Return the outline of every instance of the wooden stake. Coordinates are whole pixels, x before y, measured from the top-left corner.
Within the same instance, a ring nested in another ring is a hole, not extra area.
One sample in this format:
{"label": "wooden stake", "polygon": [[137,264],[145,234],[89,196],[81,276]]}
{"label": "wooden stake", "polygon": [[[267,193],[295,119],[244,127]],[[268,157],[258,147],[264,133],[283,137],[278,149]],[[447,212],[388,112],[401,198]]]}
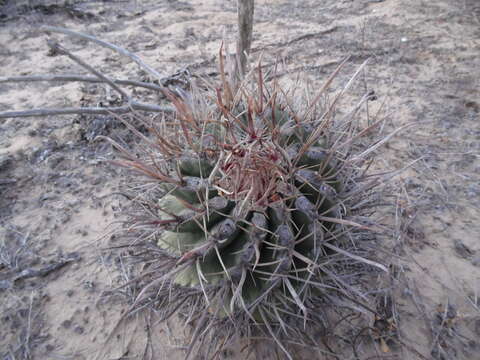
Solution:
{"label": "wooden stake", "polygon": [[239,31],[237,43],[237,66],[240,68],[237,68],[237,74],[241,77],[245,76],[246,70],[247,60],[247,56],[250,52],[252,39],[253,22],[254,8],[254,0],[238,0],[237,4],[238,14],[238,29]]}

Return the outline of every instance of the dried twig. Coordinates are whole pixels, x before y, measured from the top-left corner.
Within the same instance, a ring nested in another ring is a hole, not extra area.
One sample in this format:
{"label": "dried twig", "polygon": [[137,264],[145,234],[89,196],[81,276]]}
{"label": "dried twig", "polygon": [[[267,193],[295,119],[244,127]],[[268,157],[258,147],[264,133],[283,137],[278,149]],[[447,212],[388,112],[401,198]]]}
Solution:
{"label": "dried twig", "polygon": [[[337,66],[345,59],[340,59],[338,60],[334,60],[324,63],[316,65],[305,65],[297,67],[292,69],[270,74],[268,76],[268,80],[278,79],[278,78],[298,72],[305,72],[303,73],[315,71],[319,70],[323,71],[332,66]],[[272,64],[268,64],[264,67],[272,67]]]}
{"label": "dried twig", "polygon": [[57,115],[79,114],[96,115],[108,115],[112,113],[117,114],[124,114],[136,110],[154,112],[175,112],[172,107],[147,104],[135,102],[132,102],[128,105],[117,107],[108,107],[104,108],[98,107],[63,108],[61,109],[56,108],[48,109],[37,109],[22,111],[14,111],[0,112],[0,119],[5,118],[31,117],[40,116],[38,117]]}
{"label": "dried twig", "polygon": [[130,101],[130,96],[121,89],[111,80],[100,72],[95,69],[76,56],[71,53],[57,42],[49,40],[47,43],[50,48],[54,51],[62,55],[65,55],[78,64],[83,67],[108,84],[121,95],[122,99]]}
{"label": "dried twig", "polygon": [[127,50],[100,39],[93,36],[63,28],[50,26],[42,26],[41,30],[46,32],[61,33],[70,36],[81,38],[86,40],[91,41],[101,46],[108,48],[117,52],[129,58],[139,65],[143,69],[145,70],[156,78],[162,83],[163,76],[154,69],[144,62],[136,55]]}
{"label": "dried twig", "polygon": [[34,297],[34,295],[33,291],[30,295],[30,300],[29,304],[28,317],[26,329],[25,341],[24,342],[25,354],[29,359],[31,354],[30,345],[31,334],[32,326],[32,312]]}
{"label": "dried twig", "polygon": [[[173,112],[174,108],[141,103],[132,100],[130,96],[116,85],[131,85],[144,87],[160,91],[165,90],[165,87],[141,82],[136,82],[121,80],[110,79],[74,55],[54,41],[49,41],[48,44],[52,49],[59,53],[67,56],[92,73],[97,77],[96,79],[91,77],[84,77],[76,75],[53,75],[30,77],[4,77],[0,78],[0,83],[5,82],[33,81],[77,81],[98,82],[107,83],[121,95],[123,99],[128,100],[128,105],[117,107],[89,107],[53,109],[36,109],[21,111],[9,111],[0,113],[0,119],[7,118],[44,116],[76,114],[105,115],[112,114],[124,114],[136,110],[155,112]],[[46,26],[41,28],[45,31],[57,32],[86,39],[116,51],[130,58],[142,67],[157,77],[162,81],[160,74],[141,61],[137,56],[124,49],[98,39],[92,36],[75,32],[67,29]]]}
{"label": "dried twig", "polygon": [[12,184],[17,182],[17,180],[15,179],[6,179],[0,178],[0,186],[3,185],[7,185]]}
{"label": "dried twig", "polygon": [[53,272],[62,268],[69,263],[78,260],[78,256],[73,256],[48,265],[39,269],[35,269],[29,268],[24,270],[12,278],[12,282],[28,278],[35,277],[44,277],[48,275]]}
{"label": "dried twig", "polygon": [[[53,81],[64,82],[77,82],[100,83],[104,83],[104,80],[97,77],[89,76],[84,76],[75,74],[55,75],[48,74],[46,75],[32,75],[22,76],[0,77],[0,83],[17,82],[33,82],[48,81],[55,82]],[[151,83],[136,81],[132,80],[110,79],[114,84],[121,85],[129,86],[140,87],[148,89],[155,91],[162,91],[164,87]]]}
{"label": "dried twig", "polygon": [[338,29],[338,26],[334,26],[318,32],[304,34],[290,40],[284,42],[276,43],[272,43],[262,47],[254,48],[251,51],[252,53],[261,51],[267,48],[272,47],[282,47],[289,46],[296,42],[307,40],[322,36],[328,34],[332,33]]}

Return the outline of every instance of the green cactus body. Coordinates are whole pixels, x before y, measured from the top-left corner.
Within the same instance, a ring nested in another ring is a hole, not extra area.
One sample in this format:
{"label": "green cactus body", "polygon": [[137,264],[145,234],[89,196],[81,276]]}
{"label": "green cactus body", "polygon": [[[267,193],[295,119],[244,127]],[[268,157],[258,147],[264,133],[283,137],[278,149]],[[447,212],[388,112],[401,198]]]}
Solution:
{"label": "green cactus body", "polygon": [[[217,313],[224,316],[241,307],[251,307],[256,318],[260,319],[255,311],[255,301],[267,291],[272,292],[272,286],[283,292],[282,277],[298,269],[306,269],[314,261],[322,242],[330,236],[320,234],[334,231],[334,223],[318,220],[319,215],[326,217],[339,216],[339,207],[336,201],[340,181],[330,174],[336,172],[334,163],[326,149],[326,138],[321,138],[299,156],[299,151],[308,137],[307,127],[295,126],[287,111],[277,106],[252,120],[252,112],[242,111],[237,117],[238,121],[230,124],[231,137],[229,143],[218,137],[218,131],[212,136],[217,157],[209,157],[206,151],[190,152],[189,156],[181,156],[172,167],[176,166],[180,175],[181,185],[164,184],[167,194],[159,200],[160,219],[175,222],[158,237],[158,246],[179,256],[183,262],[189,261],[189,265],[177,274],[173,281],[180,286],[201,287],[231,282],[232,286],[228,296],[222,300],[222,309]],[[270,183],[259,193],[252,190],[257,181]],[[286,295],[290,298],[301,283],[289,282],[292,288]],[[277,129],[277,139],[267,136],[272,129]],[[282,144],[286,148],[282,155],[276,148]],[[302,270],[296,276],[305,277],[309,272]],[[254,197],[249,196],[253,191]]]}
{"label": "green cactus body", "polygon": [[[177,110],[172,118],[167,117],[158,126],[143,122],[152,128],[150,146],[143,147],[144,155],[137,157],[120,148],[127,161],[120,163],[144,174],[149,180],[140,179],[135,191],[135,213],[128,220],[128,230],[136,230],[145,241],[154,239],[156,246],[152,252],[152,263],[158,264],[158,273],[154,270],[147,274],[151,283],[145,286],[138,298],[158,299],[159,310],[170,316],[178,311],[198,323],[196,332],[203,343],[209,338],[220,348],[236,335],[269,334],[284,352],[288,353],[278,339],[317,344],[307,326],[324,331],[330,320],[327,303],[340,309],[333,311],[343,319],[350,319],[349,309],[356,312],[365,300],[358,274],[370,274],[373,268],[387,271],[384,266],[372,260],[372,248],[362,245],[375,240],[363,222],[370,223],[363,214],[371,215],[375,203],[370,196],[373,188],[381,183],[378,176],[365,175],[364,169],[372,151],[362,137],[367,133],[353,117],[345,117],[335,123],[337,98],[329,105],[326,92],[337,71],[315,97],[308,96],[297,103],[275,84],[267,90],[259,67],[257,85],[229,82],[221,67],[222,86],[213,93],[193,87],[191,93],[165,90],[165,94]],[[319,104],[322,97],[327,101],[323,107]]]}

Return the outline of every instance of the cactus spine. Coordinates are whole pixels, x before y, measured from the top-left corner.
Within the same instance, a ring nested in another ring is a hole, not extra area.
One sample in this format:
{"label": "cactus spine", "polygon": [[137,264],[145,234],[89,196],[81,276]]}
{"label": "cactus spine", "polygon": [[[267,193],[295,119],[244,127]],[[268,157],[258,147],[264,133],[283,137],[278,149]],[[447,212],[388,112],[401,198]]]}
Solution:
{"label": "cactus spine", "polygon": [[326,82],[320,93],[297,110],[294,97],[288,97],[275,81],[271,87],[265,82],[260,66],[241,82],[229,77],[221,55],[220,60],[221,86],[207,91],[194,87],[190,92],[165,90],[165,94],[177,110],[174,119],[165,119],[157,124],[139,119],[151,132],[148,138],[135,131],[144,140],[142,157],[138,158],[114,142],[125,158],[116,162],[146,175],[152,185],[149,195],[139,195],[140,213],[130,218],[129,229],[134,228],[157,244],[156,258],[161,265],[155,280],[143,290],[137,300],[141,300],[154,284],[162,284],[156,294],[165,308],[179,309],[195,317],[194,311],[202,315],[197,328],[228,329],[222,338],[224,344],[235,334],[250,335],[253,327],[270,335],[285,353],[290,356],[279,338],[292,336],[296,339],[310,327],[327,326],[324,306],[335,298],[342,298],[347,302],[356,296],[354,274],[384,267],[368,258],[368,254],[356,241],[365,237],[367,226],[358,222],[355,217],[370,204],[371,189],[380,183],[377,178],[364,185],[358,184],[365,180],[362,166],[368,158],[365,146],[354,115],[369,96],[364,97],[354,110],[338,122],[334,117],[338,96],[329,104],[319,104],[343,63]]}

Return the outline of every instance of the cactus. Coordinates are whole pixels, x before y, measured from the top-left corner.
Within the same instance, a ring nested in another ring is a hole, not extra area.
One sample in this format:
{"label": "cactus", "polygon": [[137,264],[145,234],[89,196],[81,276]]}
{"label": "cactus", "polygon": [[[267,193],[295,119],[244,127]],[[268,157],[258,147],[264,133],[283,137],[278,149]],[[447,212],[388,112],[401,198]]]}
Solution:
{"label": "cactus", "polygon": [[336,70],[316,96],[299,105],[275,82],[269,87],[259,66],[240,81],[225,70],[224,57],[220,55],[221,86],[203,90],[194,86],[189,93],[179,89],[163,91],[176,109],[175,118],[166,118],[156,123],[139,118],[152,136],[146,136],[125,120],[125,124],[142,140],[139,157],[111,140],[122,156],[116,163],[147,176],[137,180],[142,184],[141,192],[137,191],[138,211],[129,217],[128,228],[157,245],[151,259],[159,266],[147,272],[152,281],[139,293],[136,303],[147,300],[147,293],[157,299],[158,305],[169,317],[175,310],[188,314],[188,320],[195,319],[197,324],[192,343],[206,337],[209,329],[217,329],[217,344],[225,345],[235,334],[252,335],[252,327],[269,336],[290,357],[282,338],[305,343],[314,340],[305,334],[308,328],[328,327],[327,304],[346,306],[351,300],[360,308],[366,299],[357,288],[358,274],[386,268],[371,259],[363,244],[372,238],[361,209],[371,207],[371,190],[381,182],[378,178],[366,178],[363,167],[371,152],[361,139],[379,123],[360,131],[354,115],[370,97],[366,95],[358,105],[339,122],[334,118],[336,105],[343,91],[329,104],[319,104],[343,64]]}

